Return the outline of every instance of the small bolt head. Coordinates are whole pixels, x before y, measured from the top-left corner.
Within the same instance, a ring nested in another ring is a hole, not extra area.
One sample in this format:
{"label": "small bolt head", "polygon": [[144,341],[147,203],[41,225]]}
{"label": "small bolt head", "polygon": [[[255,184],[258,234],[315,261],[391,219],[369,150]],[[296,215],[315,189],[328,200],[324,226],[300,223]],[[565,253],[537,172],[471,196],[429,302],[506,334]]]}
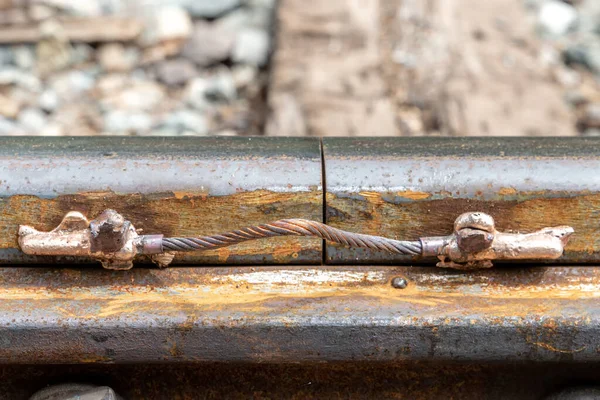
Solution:
{"label": "small bolt head", "polygon": [[396,277],[392,279],[391,283],[392,287],[399,289],[403,289],[407,287],[408,285],[408,283],[406,279],[402,277]]}
{"label": "small bolt head", "polygon": [[465,228],[475,229],[480,230],[491,233],[495,232],[495,223],[493,217],[485,213],[481,212],[468,212],[460,215],[455,221],[454,226],[454,230],[458,231]]}
{"label": "small bolt head", "polygon": [[494,234],[478,229],[464,228],[456,232],[456,237],[458,245],[461,251],[469,253],[474,253],[482,251],[491,247],[494,239]]}

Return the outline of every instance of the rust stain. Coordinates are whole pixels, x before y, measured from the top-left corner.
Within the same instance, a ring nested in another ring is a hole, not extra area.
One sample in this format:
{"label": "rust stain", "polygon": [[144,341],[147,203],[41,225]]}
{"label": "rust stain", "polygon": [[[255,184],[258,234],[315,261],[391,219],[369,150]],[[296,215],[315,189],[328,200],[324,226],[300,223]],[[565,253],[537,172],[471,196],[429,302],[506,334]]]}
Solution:
{"label": "rust stain", "polygon": [[505,196],[510,196],[515,195],[518,193],[517,190],[511,187],[503,187],[498,191],[498,195]]}
{"label": "rust stain", "polygon": [[208,197],[209,193],[206,189],[205,191],[174,191],[172,192],[175,198],[179,200],[188,199]]}
{"label": "rust stain", "polygon": [[301,241],[296,240],[294,241],[289,241],[289,247],[285,248],[280,246],[278,246],[274,243],[271,253],[275,261],[280,262],[284,262],[287,257],[289,257],[289,251],[292,250],[292,258],[297,258],[299,252],[303,249],[303,245]]}
{"label": "rust stain", "polygon": [[79,362],[84,363],[97,363],[110,362],[111,358],[109,357],[92,354],[88,354],[90,355],[85,355],[78,357]]}
{"label": "rust stain", "polygon": [[[519,316],[560,316],[561,312],[555,301],[569,300],[570,305],[579,300],[600,299],[600,278],[593,278],[593,282],[569,283],[535,283],[516,286],[505,280],[475,288],[468,285],[412,282],[405,290],[393,289],[389,282],[394,273],[376,272],[368,273],[310,270],[263,271],[217,275],[210,273],[199,282],[195,276],[188,283],[187,273],[180,274],[176,284],[159,278],[164,275],[172,276],[165,271],[153,271],[157,284],[146,285],[100,284],[85,289],[67,282],[58,287],[50,285],[25,287],[6,284],[0,287],[0,312],[8,312],[11,307],[23,308],[23,302],[35,309],[49,308],[66,318],[86,319],[113,318],[140,313],[163,315],[182,313],[187,317],[181,329],[189,328],[208,310],[215,311],[234,310],[245,313],[247,319],[260,315],[269,317],[273,304],[284,302],[290,315],[309,306],[313,300],[330,300],[332,309],[326,307],[318,311],[324,313],[346,307],[352,309],[354,302],[368,301],[374,307],[410,305],[422,307],[423,312],[438,312],[442,307],[452,311],[463,310],[464,315],[494,316],[498,318]],[[553,329],[552,324],[546,324],[547,329]]]}
{"label": "rust stain", "polygon": [[169,353],[174,357],[179,357],[183,355],[183,352],[179,347],[176,340],[171,338],[169,338],[167,342],[168,350]]}
{"label": "rust stain", "polygon": [[230,249],[229,247],[225,247],[217,250],[216,249],[217,252],[219,261],[223,263],[226,263],[231,253]]}
{"label": "rust stain", "polygon": [[565,350],[559,349],[547,343],[541,342],[530,342],[533,344],[540,347],[550,351],[558,353],[571,354],[577,353],[583,351],[587,347],[583,346],[580,348],[572,350]]}
{"label": "rust stain", "polygon": [[359,195],[365,198],[366,201],[370,203],[379,205],[384,204],[385,204],[385,200],[382,199],[381,193],[376,192],[372,192],[364,191],[363,192],[359,192]]}
{"label": "rust stain", "polygon": [[401,192],[397,192],[397,195],[401,197],[413,200],[423,200],[428,198],[432,195],[429,193],[417,191],[403,191]]}
{"label": "rust stain", "polygon": [[72,318],[77,318],[78,316],[77,314],[64,308],[65,307],[57,307],[57,311],[58,309],[64,316]]}

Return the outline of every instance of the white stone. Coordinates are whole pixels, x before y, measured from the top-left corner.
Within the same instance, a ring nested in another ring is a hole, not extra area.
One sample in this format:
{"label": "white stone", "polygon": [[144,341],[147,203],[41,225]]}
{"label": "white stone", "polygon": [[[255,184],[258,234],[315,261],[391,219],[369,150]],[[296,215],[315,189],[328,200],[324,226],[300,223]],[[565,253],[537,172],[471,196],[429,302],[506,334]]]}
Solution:
{"label": "white stone", "polygon": [[33,134],[37,134],[46,126],[47,120],[44,113],[40,110],[33,108],[28,108],[21,111],[18,116],[18,121],[21,126],[29,132]]}
{"label": "white stone", "polygon": [[548,0],[524,0],[524,6],[528,9],[532,11],[538,11],[539,9],[543,4],[543,3],[547,1]]}
{"label": "white stone", "polygon": [[564,87],[570,89],[575,89],[580,85],[581,81],[581,75],[576,71],[572,69],[565,66],[561,66],[563,67],[558,67],[553,70],[553,75],[558,83],[559,83]]}
{"label": "white stone", "polygon": [[6,66],[12,64],[14,61],[14,52],[13,54],[12,46],[4,45],[0,45],[0,66]]}
{"label": "white stone", "polygon": [[129,73],[129,75],[134,82],[143,82],[149,79],[154,79],[149,77],[147,72],[143,69],[141,68],[137,68]]}
{"label": "white stone", "polygon": [[233,9],[241,5],[242,1],[240,0],[173,0],[178,4],[185,8],[192,16],[206,18],[216,18]]}
{"label": "white stone", "polygon": [[51,89],[47,89],[39,96],[38,101],[38,105],[43,111],[51,112],[57,109],[60,103],[59,97],[55,91]]}
{"label": "white stone", "polygon": [[600,129],[596,128],[591,128],[585,130],[582,135],[584,136],[593,137],[599,137],[600,135]]}
{"label": "white stone", "polygon": [[14,62],[19,68],[27,70],[31,70],[35,65],[36,61],[35,48],[29,45],[20,45],[13,48]]}
{"label": "white stone", "polygon": [[182,50],[182,56],[191,60],[199,66],[208,66],[227,59],[231,54],[236,37],[235,33],[229,30],[219,28],[219,26],[208,22],[199,21],[194,26],[193,33],[185,44]]}
{"label": "white stone", "polygon": [[179,133],[188,132],[192,132],[195,134],[203,135],[208,133],[208,124],[206,119],[203,115],[191,110],[179,110],[167,116],[163,121],[161,125],[161,129],[175,131]]}
{"label": "white stone", "polygon": [[236,32],[246,28],[256,28],[268,31],[272,27],[273,21],[273,11],[267,8],[260,7],[256,8],[243,8],[237,9],[214,22],[221,28]]}
{"label": "white stone", "polygon": [[32,5],[44,5],[51,8],[55,8],[72,15],[88,17],[96,17],[103,14],[102,6],[100,2],[95,0],[31,0]]}
{"label": "white stone", "polygon": [[246,2],[250,8],[263,8],[274,9],[276,5],[277,1],[278,0],[246,0]]}
{"label": "white stone", "polygon": [[104,131],[117,133],[124,132],[130,132],[139,133],[149,131],[153,125],[152,117],[147,114],[138,112],[129,112],[122,110],[115,110],[107,113],[104,117]]}
{"label": "white stone", "polygon": [[165,94],[163,88],[159,85],[153,82],[137,82],[126,88],[118,92],[101,99],[101,104],[104,109],[140,111],[152,111],[163,99]]}
{"label": "white stone", "polygon": [[542,33],[551,37],[559,37],[567,33],[577,22],[577,12],[575,8],[570,5],[558,0],[551,0],[544,3],[539,10],[538,15],[538,26]]}
{"label": "white stone", "polygon": [[142,17],[145,23],[145,29],[140,39],[140,43],[144,46],[151,46],[159,44],[162,42],[176,40],[182,40],[188,37],[192,32],[192,23],[188,14],[183,8],[175,6],[165,6],[161,7],[149,7],[145,8],[145,12],[142,13]]}
{"label": "white stone", "polygon": [[50,19],[41,23],[38,28],[41,36],[40,40],[36,44],[37,73],[42,76],[47,76],[57,71],[64,69],[70,64],[72,57],[72,48],[65,30],[61,23],[54,19]]}
{"label": "white stone", "polygon": [[55,9],[44,4],[32,4],[28,11],[30,18],[35,21],[41,21],[49,18],[55,15],[56,12]]}
{"label": "white stone", "polygon": [[219,136],[238,136],[238,134],[235,130],[229,129],[225,129],[227,130],[223,130],[212,133],[212,135]]}
{"label": "white stone", "polygon": [[17,86],[11,86],[5,94],[5,96],[16,102],[20,105],[20,109],[27,107],[35,107],[37,99],[37,93],[34,93],[27,89]]}
{"label": "white stone", "polygon": [[71,56],[70,62],[73,64],[77,64],[82,63],[88,61],[92,59],[95,52],[94,48],[88,44],[84,43],[77,43],[71,46],[70,58]]}
{"label": "white stone", "polygon": [[53,122],[47,124],[39,131],[40,135],[45,136],[62,136],[65,134],[64,129],[60,124]]}
{"label": "white stone", "polygon": [[18,124],[11,120],[7,118],[0,116],[0,135],[21,135],[25,133],[26,132],[23,132],[22,128],[18,126]]}
{"label": "white stone", "polygon": [[132,0],[123,1],[125,0],[96,0],[99,4],[103,15],[109,15],[122,14],[126,11],[127,7]]}
{"label": "white stone", "polygon": [[258,71],[256,67],[249,65],[237,65],[232,68],[232,77],[235,84],[236,88],[240,89],[246,87],[256,80],[258,73]]}
{"label": "white stone", "polygon": [[600,104],[596,103],[591,103],[587,105],[586,106],[583,114],[585,118],[589,125],[591,125],[596,126],[594,127],[600,126]]}
{"label": "white stone", "polygon": [[74,70],[66,72],[57,75],[52,78],[49,85],[57,94],[61,100],[68,101],[75,100],[83,93],[93,88],[95,81],[93,76],[89,73],[79,70]]}
{"label": "white stone", "polygon": [[125,46],[119,43],[110,43],[101,46],[98,50],[97,55],[99,63],[104,70],[110,72],[124,72],[133,69],[137,63],[139,58],[139,53],[136,48],[130,47],[126,48]]}
{"label": "white stone", "polygon": [[584,0],[577,4],[577,8],[579,17],[577,29],[579,33],[589,33],[595,35],[600,27],[600,2],[597,0]]}
{"label": "white stone", "polygon": [[86,99],[82,99],[83,101],[67,103],[63,105],[52,113],[52,123],[60,124],[65,129],[65,133],[69,135],[88,136],[92,136],[98,134],[98,130],[102,125],[102,117],[97,108]]}
{"label": "white stone", "polygon": [[231,75],[228,71],[221,71],[209,77],[198,77],[189,82],[186,88],[186,98],[188,103],[197,109],[204,110],[211,108],[215,104],[232,101],[237,95],[235,84]]}
{"label": "white stone", "polygon": [[196,78],[189,82],[186,88],[186,94],[185,96],[188,104],[189,104],[195,108],[203,111],[209,109],[211,103],[207,97],[207,93],[209,89],[209,84],[207,80],[203,78]]}
{"label": "white stone", "polygon": [[179,59],[167,60],[160,63],[156,68],[156,73],[159,80],[170,86],[185,84],[190,80],[197,76],[197,71],[195,65],[189,60],[182,58],[177,58]]}
{"label": "white stone", "polygon": [[39,79],[35,76],[22,71],[18,68],[6,67],[1,69],[0,70],[0,85],[14,85],[31,91],[36,92],[40,91],[41,87],[41,83]]}
{"label": "white stone", "polygon": [[565,47],[563,51],[563,56],[565,57],[569,64],[580,64],[592,70],[596,75],[600,76],[600,41],[595,38],[589,37],[585,37],[581,41],[577,41]]}
{"label": "white stone", "polygon": [[182,136],[177,130],[164,128],[153,128],[152,130],[148,132],[145,136],[156,136],[167,137],[178,136]]}
{"label": "white stone", "polygon": [[268,59],[270,47],[270,38],[268,33],[263,30],[252,28],[248,28],[238,33],[232,54],[232,60],[235,62],[248,64],[258,66],[264,66]]}
{"label": "white stone", "polygon": [[19,112],[20,108],[19,102],[11,96],[5,96],[0,93],[0,115],[10,118],[15,118]]}
{"label": "white stone", "polygon": [[562,64],[561,55],[557,48],[549,43],[545,43],[540,47],[538,59],[539,59],[541,65],[545,68],[556,66]]}
{"label": "white stone", "polygon": [[122,90],[124,87],[130,83],[130,78],[124,74],[120,74],[114,73],[112,74],[106,74],[100,77],[97,82],[95,88],[99,93],[102,96],[110,94],[116,91]]}

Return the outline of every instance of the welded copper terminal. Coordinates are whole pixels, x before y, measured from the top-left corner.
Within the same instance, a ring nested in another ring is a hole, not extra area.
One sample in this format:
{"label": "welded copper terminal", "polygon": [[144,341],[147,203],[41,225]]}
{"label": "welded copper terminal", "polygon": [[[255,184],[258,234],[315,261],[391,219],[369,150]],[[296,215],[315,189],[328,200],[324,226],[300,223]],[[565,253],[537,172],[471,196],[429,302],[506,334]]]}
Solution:
{"label": "welded copper terminal", "polygon": [[544,228],[528,234],[497,232],[493,218],[489,214],[478,212],[471,212],[460,215],[455,221],[453,234],[446,237],[429,237],[421,238],[423,256],[437,256],[440,260],[437,267],[460,269],[475,269],[492,267],[492,260],[541,260],[556,259],[562,256],[565,247],[570,237],[574,232],[574,228],[567,226],[561,226]]}
{"label": "welded copper terminal", "polygon": [[72,211],[65,216],[59,226],[50,232],[41,232],[30,226],[19,226],[19,245],[24,253],[32,255],[75,256],[87,256],[99,260],[105,268],[123,270],[130,269],[133,265],[133,260],[138,252],[138,244],[139,236],[132,224],[114,210],[106,210],[94,220],[90,221],[81,213]]}

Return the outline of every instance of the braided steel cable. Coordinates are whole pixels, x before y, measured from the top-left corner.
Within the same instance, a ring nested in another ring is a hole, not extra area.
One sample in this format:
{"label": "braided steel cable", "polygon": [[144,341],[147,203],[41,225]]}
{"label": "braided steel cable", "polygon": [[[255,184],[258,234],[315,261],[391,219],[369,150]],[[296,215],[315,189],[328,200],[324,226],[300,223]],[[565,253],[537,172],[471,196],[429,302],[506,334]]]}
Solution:
{"label": "braided steel cable", "polygon": [[308,236],[317,237],[350,247],[365,248],[375,250],[381,250],[403,255],[418,256],[422,254],[422,246],[421,241],[400,241],[383,237],[349,232],[338,229],[319,222],[303,219],[286,219],[215,235],[191,238],[162,238],[162,244],[164,251],[188,252],[192,251],[216,249],[247,241],[280,236]]}

